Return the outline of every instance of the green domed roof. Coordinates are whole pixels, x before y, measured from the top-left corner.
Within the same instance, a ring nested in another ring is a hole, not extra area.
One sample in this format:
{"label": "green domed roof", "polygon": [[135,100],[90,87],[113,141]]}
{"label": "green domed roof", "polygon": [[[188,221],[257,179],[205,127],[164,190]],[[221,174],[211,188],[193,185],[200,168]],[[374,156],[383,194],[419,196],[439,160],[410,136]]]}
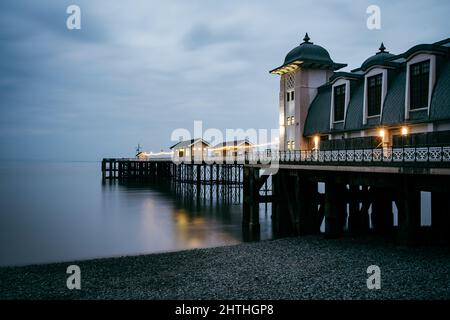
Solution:
{"label": "green domed roof", "polygon": [[365,60],[361,66],[361,69],[365,71],[366,70],[370,67],[376,65],[382,65],[391,58],[395,56],[394,54],[390,54],[389,52],[385,51],[386,49],[383,43],[381,43],[379,50],[381,50],[374,55]]}
{"label": "green domed roof", "polygon": [[306,34],[303,43],[293,49],[287,54],[285,58],[284,63],[285,64],[298,60],[303,61],[307,60],[320,62],[332,65],[333,63],[327,50],[322,47],[311,42],[309,42],[310,39],[307,33]]}
{"label": "green domed roof", "polygon": [[302,43],[298,46],[291,50],[285,57],[283,65],[269,72],[279,74],[293,71],[301,65],[302,68],[308,68],[327,69],[336,70],[346,66],[345,64],[334,63],[326,49],[309,41],[310,39],[307,32]]}

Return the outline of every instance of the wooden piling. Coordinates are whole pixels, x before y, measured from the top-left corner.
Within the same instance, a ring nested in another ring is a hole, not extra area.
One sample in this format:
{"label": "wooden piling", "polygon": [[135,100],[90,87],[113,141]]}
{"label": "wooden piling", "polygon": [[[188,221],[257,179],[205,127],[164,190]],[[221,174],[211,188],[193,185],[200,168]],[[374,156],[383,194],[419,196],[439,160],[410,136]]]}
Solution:
{"label": "wooden piling", "polygon": [[375,233],[379,234],[383,234],[387,235],[392,233],[394,223],[394,219],[392,207],[392,200],[391,196],[393,191],[388,188],[373,188],[372,193],[372,213],[371,215],[372,225]]}
{"label": "wooden piling", "polygon": [[431,229],[434,235],[435,241],[439,244],[443,244],[450,245],[450,193],[444,192],[431,192]]}
{"label": "wooden piling", "polygon": [[259,169],[252,167],[245,167],[244,170],[243,197],[243,217],[242,222],[244,228],[248,228],[251,230],[260,230],[259,217],[259,206],[258,197],[259,189],[257,188],[257,184],[259,177]]}
{"label": "wooden piling", "polygon": [[342,215],[345,205],[343,201],[342,185],[330,180],[325,183],[325,238],[335,238],[339,237],[342,233]]}
{"label": "wooden piling", "polygon": [[397,199],[398,217],[398,241],[403,244],[412,245],[417,244],[417,238],[420,225],[420,190],[416,189],[409,179],[405,178],[399,191],[399,195]]}

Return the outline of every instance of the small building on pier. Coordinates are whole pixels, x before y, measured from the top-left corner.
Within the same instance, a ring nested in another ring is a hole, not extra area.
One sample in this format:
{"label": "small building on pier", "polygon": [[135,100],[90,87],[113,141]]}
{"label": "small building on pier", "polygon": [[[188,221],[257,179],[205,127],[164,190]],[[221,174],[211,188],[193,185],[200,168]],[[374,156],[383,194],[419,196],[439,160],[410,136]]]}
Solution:
{"label": "small building on pier", "polygon": [[238,158],[243,158],[247,154],[253,150],[254,146],[249,140],[245,139],[243,140],[239,140],[225,141],[214,146],[211,149],[213,156],[218,157],[225,157],[227,158],[231,157]]}
{"label": "small building on pier", "polygon": [[148,154],[146,152],[142,151],[138,151],[135,157],[137,158],[135,159],[142,160],[148,160]]}
{"label": "small building on pier", "polygon": [[280,85],[279,117],[280,121],[280,150],[302,150],[321,149],[326,150],[375,148],[379,147],[430,146],[448,144],[450,140],[450,38],[430,44],[419,44],[400,54],[389,53],[382,42],[378,52],[364,61],[360,67],[349,72],[337,72],[347,64],[335,63],[326,49],[313,43],[306,33],[302,43],[287,54],[283,64],[270,72],[281,76]]}
{"label": "small building on pier", "polygon": [[181,141],[174,145],[169,148],[173,151],[173,160],[175,161],[184,162],[201,161],[206,158],[208,148],[210,147],[210,144],[202,138],[198,138],[194,139]]}

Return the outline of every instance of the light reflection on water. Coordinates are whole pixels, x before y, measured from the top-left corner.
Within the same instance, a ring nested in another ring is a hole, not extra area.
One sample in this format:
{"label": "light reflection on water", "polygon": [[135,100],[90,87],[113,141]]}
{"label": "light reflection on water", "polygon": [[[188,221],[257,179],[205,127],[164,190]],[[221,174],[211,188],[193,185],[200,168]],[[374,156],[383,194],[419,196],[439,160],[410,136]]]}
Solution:
{"label": "light reflection on water", "polygon": [[[241,223],[241,204],[226,204],[215,201],[204,200],[198,201],[185,196],[175,195],[171,190],[161,186],[123,185],[115,183],[102,184],[99,163],[56,163],[44,162],[36,163],[0,162],[0,245],[0,265],[19,265],[65,261],[80,259],[171,251],[236,244],[244,241]],[[261,239],[271,238],[270,214],[261,213]]]}

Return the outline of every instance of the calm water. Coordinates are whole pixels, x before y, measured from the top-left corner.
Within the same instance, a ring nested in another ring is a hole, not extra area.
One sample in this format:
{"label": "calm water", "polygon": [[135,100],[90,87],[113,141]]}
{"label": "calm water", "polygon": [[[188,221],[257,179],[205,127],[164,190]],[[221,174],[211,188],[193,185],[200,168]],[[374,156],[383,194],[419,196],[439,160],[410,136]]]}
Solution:
{"label": "calm water", "polygon": [[[245,240],[241,227],[241,206],[220,204],[194,204],[187,198],[175,197],[173,193],[161,188],[112,184],[102,184],[99,163],[58,163],[40,162],[31,164],[24,162],[0,162],[0,266],[67,261],[81,259],[160,252],[235,244]],[[270,215],[261,213],[261,239],[271,238]]]}

